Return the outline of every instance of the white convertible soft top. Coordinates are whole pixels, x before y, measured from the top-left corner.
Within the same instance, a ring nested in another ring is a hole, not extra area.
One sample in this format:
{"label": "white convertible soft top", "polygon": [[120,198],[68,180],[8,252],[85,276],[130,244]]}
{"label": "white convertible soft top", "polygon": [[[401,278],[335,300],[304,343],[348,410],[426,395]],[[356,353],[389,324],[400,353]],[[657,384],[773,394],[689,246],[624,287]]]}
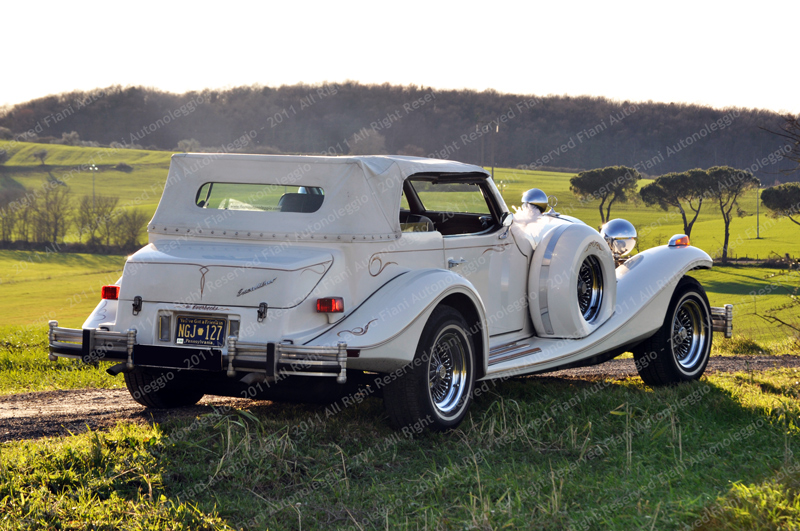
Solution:
{"label": "white convertible soft top", "polygon": [[[232,237],[244,239],[292,239],[313,240],[332,239],[357,241],[399,238],[401,233],[398,216],[403,182],[407,177],[417,174],[489,174],[481,167],[452,161],[404,156],[374,156],[352,157],[216,154],[173,154],[164,192],[156,211],[147,231],[156,234]],[[196,202],[197,192],[206,182],[223,183],[271,184],[290,186],[323,188],[325,197],[320,209],[312,213],[290,212],[259,212],[239,210],[217,210],[200,208]]]}

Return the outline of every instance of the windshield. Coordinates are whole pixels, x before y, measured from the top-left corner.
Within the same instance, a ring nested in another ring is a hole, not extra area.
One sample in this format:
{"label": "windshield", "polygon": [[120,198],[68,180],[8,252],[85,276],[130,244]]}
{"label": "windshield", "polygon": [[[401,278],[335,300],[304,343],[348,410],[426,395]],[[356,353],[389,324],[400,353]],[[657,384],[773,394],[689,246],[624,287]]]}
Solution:
{"label": "windshield", "polygon": [[453,212],[488,214],[490,213],[486,200],[478,184],[472,183],[435,182],[424,181],[412,181],[411,183],[426,211]]}

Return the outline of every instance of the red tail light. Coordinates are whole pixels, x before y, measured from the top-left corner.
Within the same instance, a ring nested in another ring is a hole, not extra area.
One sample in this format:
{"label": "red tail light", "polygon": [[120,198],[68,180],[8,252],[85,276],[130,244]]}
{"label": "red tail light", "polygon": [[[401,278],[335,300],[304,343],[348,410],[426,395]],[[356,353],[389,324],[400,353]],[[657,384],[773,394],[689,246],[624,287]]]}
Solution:
{"label": "red tail light", "polygon": [[102,287],[101,292],[101,298],[109,300],[118,300],[120,290],[120,286],[114,285],[107,285]]}
{"label": "red tail light", "polygon": [[332,297],[328,298],[322,298],[317,300],[317,304],[316,306],[317,312],[324,313],[340,313],[344,312],[344,307],[343,298],[339,297]]}

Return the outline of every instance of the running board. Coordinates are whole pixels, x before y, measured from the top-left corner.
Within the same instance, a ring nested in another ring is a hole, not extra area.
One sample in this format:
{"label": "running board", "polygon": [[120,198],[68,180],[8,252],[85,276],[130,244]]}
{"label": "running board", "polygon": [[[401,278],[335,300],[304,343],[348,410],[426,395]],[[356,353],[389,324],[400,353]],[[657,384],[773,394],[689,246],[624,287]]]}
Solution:
{"label": "running board", "polygon": [[514,360],[528,355],[540,353],[541,349],[537,347],[533,347],[529,344],[524,342],[517,341],[498,346],[490,350],[490,354],[488,362],[489,367],[502,363]]}

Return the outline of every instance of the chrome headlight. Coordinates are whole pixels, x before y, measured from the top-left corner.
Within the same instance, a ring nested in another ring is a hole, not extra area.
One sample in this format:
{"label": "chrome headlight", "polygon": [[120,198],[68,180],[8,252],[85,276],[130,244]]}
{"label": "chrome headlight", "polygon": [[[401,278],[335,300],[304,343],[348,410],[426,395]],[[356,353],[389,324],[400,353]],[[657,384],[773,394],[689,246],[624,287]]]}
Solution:
{"label": "chrome headlight", "polygon": [[541,189],[533,188],[523,193],[522,198],[522,203],[529,203],[539,209],[543,213],[547,210],[548,204],[548,197]]}
{"label": "chrome headlight", "polygon": [[637,242],[637,233],[635,228],[629,221],[617,218],[609,221],[601,227],[600,234],[608,244],[615,258],[618,259],[630,253],[634,248]]}

